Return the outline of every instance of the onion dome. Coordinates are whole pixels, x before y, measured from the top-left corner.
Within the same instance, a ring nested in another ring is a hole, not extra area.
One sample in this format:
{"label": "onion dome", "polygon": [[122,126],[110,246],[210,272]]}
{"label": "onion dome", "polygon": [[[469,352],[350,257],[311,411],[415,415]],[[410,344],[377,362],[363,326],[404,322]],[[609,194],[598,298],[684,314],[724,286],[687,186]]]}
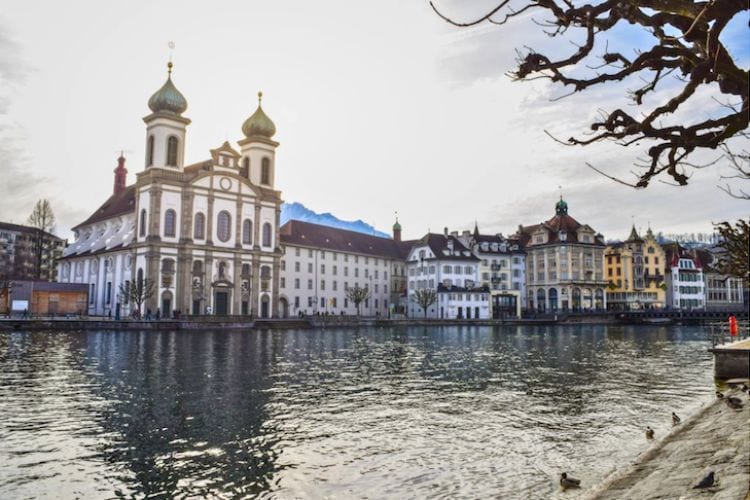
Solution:
{"label": "onion dome", "polygon": [[393,230],[396,231],[401,231],[402,227],[398,221],[398,219],[393,226]]}
{"label": "onion dome", "polygon": [[261,106],[262,92],[258,92],[258,106],[256,110],[242,125],[242,131],[246,137],[258,136],[270,139],[276,132],[276,127],[272,120],[266,115]]}
{"label": "onion dome", "polygon": [[180,115],[187,109],[187,102],[185,98],[177,89],[174,85],[171,79],[171,74],[173,65],[171,61],[168,64],[168,79],[160,89],[152,95],[148,102],[148,106],[154,113],[159,112],[165,112]]}
{"label": "onion dome", "polygon": [[555,208],[557,216],[558,215],[566,215],[568,211],[568,205],[561,197],[559,201],[557,202]]}

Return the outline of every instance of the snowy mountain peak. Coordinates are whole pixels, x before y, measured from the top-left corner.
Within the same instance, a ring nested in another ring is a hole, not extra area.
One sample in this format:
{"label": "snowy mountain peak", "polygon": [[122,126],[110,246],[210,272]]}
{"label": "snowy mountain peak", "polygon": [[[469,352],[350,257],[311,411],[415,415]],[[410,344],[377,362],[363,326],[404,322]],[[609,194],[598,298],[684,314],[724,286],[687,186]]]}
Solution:
{"label": "snowy mountain peak", "polygon": [[280,221],[282,225],[291,220],[297,220],[361,233],[384,238],[390,238],[389,234],[377,230],[372,226],[359,219],[355,221],[342,221],[332,214],[327,212],[321,214],[309,209],[302,204],[297,202],[282,204],[281,211]]}

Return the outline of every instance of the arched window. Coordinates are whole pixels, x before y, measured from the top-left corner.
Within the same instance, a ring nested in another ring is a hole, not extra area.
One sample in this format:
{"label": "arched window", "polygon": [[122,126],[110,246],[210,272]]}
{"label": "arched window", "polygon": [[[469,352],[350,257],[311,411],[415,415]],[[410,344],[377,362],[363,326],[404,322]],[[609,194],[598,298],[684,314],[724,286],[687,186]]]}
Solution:
{"label": "arched window", "polygon": [[205,217],[203,213],[198,213],[195,215],[194,228],[194,239],[205,239]]}
{"label": "arched window", "polygon": [[272,246],[271,245],[271,224],[269,223],[264,223],[262,233],[262,242],[263,246],[268,247]]}
{"label": "arched window", "polygon": [[270,160],[267,156],[262,159],[261,174],[261,184],[270,185]]}
{"label": "arched window", "polygon": [[175,261],[172,259],[167,258],[162,260],[162,272],[165,273],[173,273],[175,270]]}
{"label": "arched window", "polygon": [[226,211],[220,211],[218,215],[217,222],[217,236],[220,241],[225,242],[230,239],[231,229],[231,218],[230,214]]}
{"label": "arched window", "polygon": [[249,178],[250,166],[250,161],[249,157],[245,157],[242,161],[241,175],[247,178]]}
{"label": "arched window", "polygon": [[144,277],[144,273],[142,268],[137,270],[137,283],[140,287],[141,286],[143,285]]}
{"label": "arched window", "polygon": [[153,135],[148,136],[147,145],[147,152],[146,165],[149,166],[153,165],[154,155],[154,139]]}
{"label": "arched window", "polygon": [[147,230],[146,226],[147,220],[147,213],[145,209],[142,209],[140,215],[140,235],[141,237],[146,236],[146,232]]}
{"label": "arched window", "polygon": [[167,166],[177,166],[178,146],[179,139],[175,136],[170,136],[167,141],[167,155],[166,162]]}
{"label": "arched window", "polygon": [[252,244],[252,221],[248,219],[243,220],[242,235],[242,244]]}
{"label": "arched window", "polygon": [[173,209],[169,209],[165,211],[164,224],[164,232],[165,236],[174,237],[176,234],[176,213]]}

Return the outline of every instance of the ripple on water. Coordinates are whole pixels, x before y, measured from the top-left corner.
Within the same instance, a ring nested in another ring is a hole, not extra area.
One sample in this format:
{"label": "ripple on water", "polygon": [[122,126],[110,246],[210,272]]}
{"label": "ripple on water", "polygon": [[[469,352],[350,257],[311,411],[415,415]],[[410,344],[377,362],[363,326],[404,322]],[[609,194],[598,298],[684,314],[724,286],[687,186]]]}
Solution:
{"label": "ripple on water", "polygon": [[577,498],[576,491],[561,496],[556,484],[561,470],[571,471],[590,486],[649,447],[642,430],[648,424],[660,435],[669,431],[671,410],[685,416],[712,397],[711,361],[703,331],[686,327],[629,328],[603,327],[458,327],[269,332],[160,332],[16,333],[0,335],[0,498],[74,497],[109,498],[120,496],[307,498]]}

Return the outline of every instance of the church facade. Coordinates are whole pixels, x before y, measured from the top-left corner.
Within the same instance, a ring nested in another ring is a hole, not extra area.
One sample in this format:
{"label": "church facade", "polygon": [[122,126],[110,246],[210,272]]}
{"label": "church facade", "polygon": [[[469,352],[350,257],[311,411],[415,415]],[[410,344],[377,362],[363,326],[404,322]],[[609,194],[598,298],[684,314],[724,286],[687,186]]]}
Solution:
{"label": "church facade", "polygon": [[281,193],[274,188],[275,152],[280,143],[272,140],[277,128],[262,109],[260,92],[257,110],[242,124],[243,137],[234,149],[228,142],[210,151],[210,159],[187,165],[184,156],[189,119],[183,115],[188,103],[172,82],[170,62],[167,82],[147,101],[151,112],[143,119],[146,126],[145,164],[133,184],[127,186],[125,160],[119,157],[112,195],[86,220],[74,228],[75,240],[65,251],[58,268],[59,282],[86,283],[89,287],[89,315],[130,314],[134,308],[126,293],[134,283],[145,280],[153,282],[153,292],[144,303],[142,313],[169,315],[179,310],[182,314],[251,314],[257,317],[278,316],[281,249],[279,239]]}

